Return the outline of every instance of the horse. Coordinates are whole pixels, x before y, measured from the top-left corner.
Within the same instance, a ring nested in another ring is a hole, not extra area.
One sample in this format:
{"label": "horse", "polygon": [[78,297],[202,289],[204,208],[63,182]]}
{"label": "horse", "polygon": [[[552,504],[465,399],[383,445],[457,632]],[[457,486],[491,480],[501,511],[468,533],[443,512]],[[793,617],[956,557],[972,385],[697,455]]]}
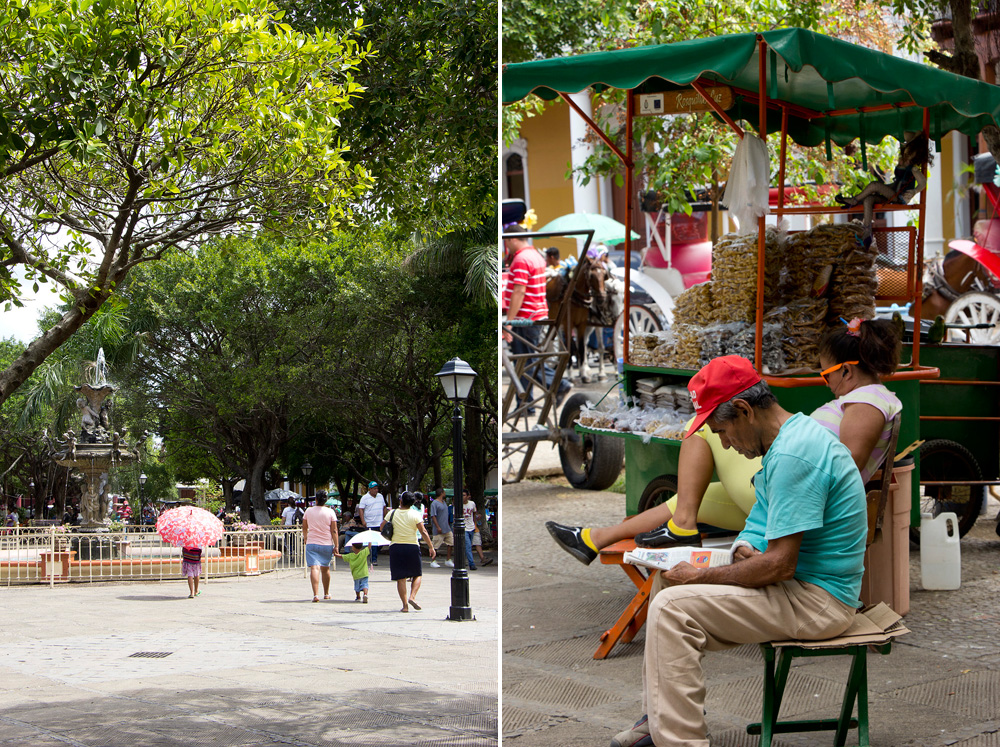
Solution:
{"label": "horse", "polygon": [[921,309],[921,319],[931,319],[945,315],[952,303],[961,295],[968,291],[976,288],[981,289],[990,287],[992,282],[990,272],[974,258],[960,251],[952,250],[942,258],[934,260],[928,267],[924,279],[924,288]]}
{"label": "horse", "polygon": [[[595,325],[594,311],[605,306],[607,302],[605,283],[609,276],[603,264],[585,256],[574,269],[571,277],[568,281],[561,273],[557,273],[546,282],[546,294],[550,320],[559,321],[560,313],[566,294],[570,293],[570,308],[568,312],[568,325],[570,332],[566,344],[572,354],[576,356],[580,380],[584,383],[590,383],[590,370],[588,365],[586,344],[591,328]],[[598,366],[598,378],[604,379],[604,357],[602,353]]]}

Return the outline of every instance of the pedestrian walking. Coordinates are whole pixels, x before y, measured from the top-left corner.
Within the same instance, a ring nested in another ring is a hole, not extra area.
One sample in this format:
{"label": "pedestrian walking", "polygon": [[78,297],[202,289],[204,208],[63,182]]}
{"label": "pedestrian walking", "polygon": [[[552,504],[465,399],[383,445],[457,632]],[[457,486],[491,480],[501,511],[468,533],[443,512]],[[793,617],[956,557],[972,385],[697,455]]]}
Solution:
{"label": "pedestrian walking", "polygon": [[[443,545],[446,549],[446,558],[445,565],[453,568],[452,554],[454,543],[454,537],[452,525],[450,521],[449,512],[445,490],[439,488],[435,499],[431,502],[430,511],[432,545],[437,552]],[[439,568],[440,564],[435,559],[430,565],[434,568]]]}
{"label": "pedestrian walking", "polygon": [[202,567],[201,561],[202,555],[202,549],[199,547],[182,547],[182,574],[186,577],[189,588],[189,598],[193,598],[200,595],[199,583]]}
{"label": "pedestrian walking", "polygon": [[369,579],[369,549],[362,543],[355,543],[350,546],[351,552],[344,556],[349,564],[354,582],[354,589],[356,596],[355,601],[361,601],[366,604],[368,603]]}
{"label": "pedestrian walking", "polygon": [[339,556],[338,547],[339,540],[336,515],[333,510],[324,506],[325,496],[316,498],[315,504],[304,511],[302,522],[303,543],[306,549],[306,561],[309,568],[314,603],[319,601],[319,587],[322,582],[324,599],[330,599],[329,589],[330,583],[330,564],[334,556]]}
{"label": "pedestrian walking", "polygon": [[[386,511],[386,503],[382,495],[378,490],[378,482],[371,481],[368,486],[368,491],[362,498],[358,507],[359,520],[370,530],[378,531],[383,521]],[[371,559],[373,567],[378,565],[378,547],[373,545]]]}
{"label": "pedestrian walking", "polygon": [[465,537],[466,540],[465,545],[466,556],[469,570],[478,570],[474,562],[472,545],[473,541],[473,536],[476,530],[476,519],[478,515],[476,504],[472,499],[470,490],[467,488],[463,488],[463,513]]}
{"label": "pedestrian walking", "polygon": [[[410,607],[419,611],[422,607],[414,600],[421,584],[422,566],[420,550],[417,538],[418,532],[428,544],[431,561],[437,556],[421,518],[412,510],[414,495],[405,491],[400,498],[400,507],[390,512],[383,523],[391,521],[393,526],[392,543],[389,550],[390,570],[391,579],[397,582],[397,590],[403,606],[401,612],[407,613]],[[410,590],[407,596],[406,581],[410,580]]]}

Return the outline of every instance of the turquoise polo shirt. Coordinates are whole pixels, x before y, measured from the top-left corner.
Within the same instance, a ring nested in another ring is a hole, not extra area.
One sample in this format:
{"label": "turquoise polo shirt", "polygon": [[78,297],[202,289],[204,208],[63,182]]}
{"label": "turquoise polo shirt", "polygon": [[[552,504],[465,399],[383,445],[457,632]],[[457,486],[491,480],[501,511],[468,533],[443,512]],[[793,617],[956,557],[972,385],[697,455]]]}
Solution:
{"label": "turquoise polo shirt", "polygon": [[818,585],[848,605],[858,606],[867,532],[867,517],[865,493],[859,471],[848,450],[830,431],[805,414],[797,413],[785,422],[762,460],[762,468],[754,478],[756,501],[739,536],[763,552],[769,540],[801,532],[803,536],[794,577],[800,580]]}

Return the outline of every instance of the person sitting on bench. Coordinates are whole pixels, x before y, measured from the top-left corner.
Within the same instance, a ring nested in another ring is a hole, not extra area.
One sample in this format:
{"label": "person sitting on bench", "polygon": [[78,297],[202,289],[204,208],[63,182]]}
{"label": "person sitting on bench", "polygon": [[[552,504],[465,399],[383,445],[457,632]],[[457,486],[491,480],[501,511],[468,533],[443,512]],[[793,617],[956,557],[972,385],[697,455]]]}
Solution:
{"label": "person sitting on bench", "polygon": [[725,446],[749,458],[761,458],[761,470],[755,477],[756,501],[733,547],[732,565],[697,569],[684,562],[660,574],[666,587],[650,601],[643,665],[643,715],[637,723],[614,738],[611,747],[647,747],[652,745],[683,744],[689,747],[709,747],[704,712],[705,686],[701,663],[704,651],[784,639],[820,640],[839,635],[849,627],[858,608],[867,532],[866,495],[861,475],[850,452],[829,430],[809,416],[784,410],[748,360],[735,355],[714,359],[691,379],[689,386],[697,413],[685,438],[689,438],[705,423]]}
{"label": "person sitting on bench", "polygon": [[[550,521],[545,526],[558,544],[574,557],[587,565],[596,558],[599,550],[621,540],[632,538],[642,547],[663,547],[701,544],[698,522],[734,532],[741,530],[756,498],[750,480],[760,468],[760,459],[750,460],[724,448],[718,437],[705,428],[697,430],[698,437],[683,440],[678,461],[678,493],[668,501],[652,507],[615,525],[600,527],[569,526]],[[889,320],[856,320],[831,329],[820,339],[819,356],[823,379],[837,398],[814,411],[810,416],[834,433],[850,451],[865,483],[877,470],[886,452],[894,417],[903,409],[901,403],[881,382],[881,377],[893,373],[899,363],[900,343],[898,328]],[[712,482],[713,471],[719,476],[719,482]]]}

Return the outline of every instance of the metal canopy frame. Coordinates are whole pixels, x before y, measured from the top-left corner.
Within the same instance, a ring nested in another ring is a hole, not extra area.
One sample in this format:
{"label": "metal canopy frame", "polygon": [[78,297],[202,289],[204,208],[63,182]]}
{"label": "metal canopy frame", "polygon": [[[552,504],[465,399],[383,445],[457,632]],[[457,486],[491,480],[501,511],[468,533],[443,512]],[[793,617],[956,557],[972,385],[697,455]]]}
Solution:
{"label": "metal canopy frame", "polygon": [[[762,34],[757,34],[758,60],[758,90],[754,92],[733,87],[734,92],[742,95],[747,102],[756,102],[758,107],[758,135],[766,143],[767,131],[767,110],[781,111],[781,125],[777,218],[779,222],[786,215],[830,214],[836,212],[861,212],[861,206],[846,209],[808,206],[790,207],[785,205],[785,174],[789,114],[808,119],[856,115],[860,113],[916,107],[913,101],[818,112],[780,99],[772,99],[768,97],[767,42]],[[634,100],[635,87],[626,91],[625,152],[621,150],[607,133],[575,103],[567,92],[559,91],[559,96],[617,156],[625,169],[626,214],[630,223],[634,205],[633,121],[635,117]],[[762,349],[764,305],[765,235],[766,222],[763,216],[758,218],[757,287],[755,345],[755,367],[763,374]],[[939,369],[920,366],[920,334],[914,334],[911,363],[887,378],[892,380],[937,378]],[[691,84],[715,114],[742,139],[745,131],[707,94],[706,87],[718,82],[700,77]],[[913,263],[917,269],[923,267],[926,206],[926,190],[921,190],[918,206],[919,226]],[[908,292],[913,305],[912,317],[919,321],[922,301],[922,272],[908,273]],[[629,225],[625,238],[625,303],[626,317],[631,306],[630,287],[632,240]],[[785,387],[822,384],[818,377],[767,376],[766,380],[773,385]],[[930,136],[930,110],[923,107],[922,130],[925,136]],[[913,206],[882,204],[878,211],[914,210]],[[629,363],[630,337],[626,326],[623,346],[624,362]]]}

